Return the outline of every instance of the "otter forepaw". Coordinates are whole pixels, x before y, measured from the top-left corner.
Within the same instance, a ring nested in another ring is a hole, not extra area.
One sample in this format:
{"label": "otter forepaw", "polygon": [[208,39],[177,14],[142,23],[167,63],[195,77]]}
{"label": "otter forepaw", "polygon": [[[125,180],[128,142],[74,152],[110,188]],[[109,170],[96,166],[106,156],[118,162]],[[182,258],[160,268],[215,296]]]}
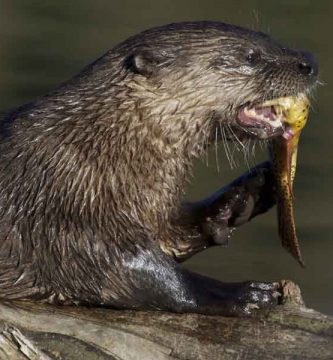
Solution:
{"label": "otter forepaw", "polygon": [[276,202],[276,193],[274,176],[273,172],[272,163],[267,161],[257,166],[252,169],[242,177],[241,185],[246,193],[253,199],[254,205],[252,212],[248,220],[254,217],[259,214],[264,213],[274,206]]}
{"label": "otter forepaw", "polygon": [[278,304],[278,300],[281,295],[279,291],[279,284],[275,283],[259,282],[250,281],[238,284],[235,292],[234,297],[231,301],[231,311],[233,315],[251,315],[259,310],[271,308]]}
{"label": "otter forepaw", "polygon": [[[192,280],[195,279],[197,286],[196,296],[199,300],[198,302],[199,306],[198,311],[200,312],[214,314],[219,314],[227,316],[249,316],[258,313],[258,311],[270,309],[278,305],[279,299],[282,295],[280,289],[280,285],[276,283],[249,281],[238,283],[222,283],[215,280],[200,277],[196,274],[192,276]],[[196,282],[199,280],[200,284]]]}
{"label": "otter forepaw", "polygon": [[228,240],[235,228],[245,223],[258,214],[265,212],[275,204],[275,194],[272,167],[270,163],[266,162],[252,169],[226,187],[215,194],[207,201],[206,210],[206,215],[203,222],[203,229],[206,234],[210,235],[216,244],[227,244]]}

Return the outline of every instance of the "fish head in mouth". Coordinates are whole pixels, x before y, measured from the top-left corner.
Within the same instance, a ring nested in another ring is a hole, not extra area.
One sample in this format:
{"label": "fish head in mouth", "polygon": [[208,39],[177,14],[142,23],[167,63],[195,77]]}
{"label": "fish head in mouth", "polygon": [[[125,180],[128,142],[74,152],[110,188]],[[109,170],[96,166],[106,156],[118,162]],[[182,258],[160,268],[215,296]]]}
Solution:
{"label": "fish head in mouth", "polygon": [[[289,141],[299,134],[305,124],[306,120],[305,112],[307,113],[309,102],[307,95],[302,93],[295,96],[285,97],[269,100],[251,107],[247,106],[244,107],[238,112],[237,121],[240,127],[249,134],[260,139],[274,138],[275,137],[280,136],[287,141]],[[295,106],[296,102],[303,105],[301,106]]]}
{"label": "fish head in mouth", "polygon": [[[265,139],[285,134],[285,124],[283,115],[283,111],[281,111],[281,107],[271,104],[270,106],[264,103],[251,106],[245,106],[239,110],[237,117],[237,124],[246,132],[251,136],[256,137],[260,139]],[[278,98],[277,101],[278,104]]]}

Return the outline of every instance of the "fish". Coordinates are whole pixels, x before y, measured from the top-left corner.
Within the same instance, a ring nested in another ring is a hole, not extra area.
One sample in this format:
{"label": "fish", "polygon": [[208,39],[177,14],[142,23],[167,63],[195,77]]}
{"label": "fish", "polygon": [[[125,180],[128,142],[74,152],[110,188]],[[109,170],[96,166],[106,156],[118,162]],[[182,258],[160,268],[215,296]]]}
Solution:
{"label": "fish", "polygon": [[[270,148],[270,157],[273,164],[273,169],[275,180],[277,204],[278,229],[279,235],[282,245],[298,262],[303,268],[305,265],[301,253],[299,241],[297,235],[294,214],[294,203],[295,199],[293,189],[293,185],[296,173],[298,146],[301,133],[307,121],[308,117],[310,104],[306,94],[302,94],[297,96],[281,98],[274,102],[275,111],[279,112],[285,124],[285,129],[284,134],[271,140]],[[264,105],[272,105],[271,101]]]}

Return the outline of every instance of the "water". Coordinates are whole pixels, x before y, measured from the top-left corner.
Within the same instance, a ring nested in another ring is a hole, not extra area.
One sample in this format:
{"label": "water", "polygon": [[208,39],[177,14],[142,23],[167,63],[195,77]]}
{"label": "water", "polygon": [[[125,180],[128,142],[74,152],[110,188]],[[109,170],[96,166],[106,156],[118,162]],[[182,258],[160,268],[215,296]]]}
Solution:
{"label": "water", "polygon": [[[301,139],[298,170],[295,187],[297,199],[296,208],[296,219],[304,257],[307,268],[302,270],[286,251],[281,248],[277,235],[276,211],[266,214],[239,229],[232,239],[228,248],[214,248],[196,256],[184,265],[190,268],[226,281],[250,279],[274,280],[287,277],[300,284],[305,300],[309,306],[333,315],[333,263],[331,259],[333,252],[332,202],[333,168],[332,146],[333,130],[331,117],[332,81],[333,72],[331,68],[332,50],[329,39],[332,27],[333,5],[332,1],[284,0],[277,2],[260,1],[208,0],[158,0],[125,0],[117,2],[105,0],[66,1],[48,2],[40,0],[0,0],[0,110],[5,110],[36,98],[70,77],[86,64],[92,61],[118,42],[143,29],[170,22],[189,20],[216,20],[234,23],[268,32],[286,45],[312,51],[320,63],[320,77],[326,85],[318,89],[311,116]],[[204,161],[196,163],[194,180],[187,193],[189,199],[198,199],[206,196],[246,169],[244,162],[240,161],[240,168],[231,171],[221,148],[219,155],[221,172],[217,173],[214,153],[210,156],[208,169]],[[255,164],[266,156],[262,152],[260,157],[252,160]]]}

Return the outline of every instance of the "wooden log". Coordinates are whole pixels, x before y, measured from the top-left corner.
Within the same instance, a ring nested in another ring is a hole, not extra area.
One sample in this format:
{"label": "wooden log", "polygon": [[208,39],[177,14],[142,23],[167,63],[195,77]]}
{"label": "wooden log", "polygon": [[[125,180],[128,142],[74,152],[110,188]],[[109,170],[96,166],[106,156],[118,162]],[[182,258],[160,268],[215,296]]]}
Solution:
{"label": "wooden log", "polygon": [[57,307],[43,304],[23,302],[0,302],[0,358],[14,360],[28,359],[41,360],[59,359],[73,360],[79,359],[90,360],[94,359],[149,360],[181,359],[185,360],[253,359],[257,360],[266,359],[333,359],[333,318],[309,309],[304,306],[298,287],[290,282],[286,281],[282,283],[283,293],[283,303],[273,310],[248,318],[228,318],[220,316],[207,316],[195,314],[175,314],[159,312],[115,311],[117,310],[77,307]]}

